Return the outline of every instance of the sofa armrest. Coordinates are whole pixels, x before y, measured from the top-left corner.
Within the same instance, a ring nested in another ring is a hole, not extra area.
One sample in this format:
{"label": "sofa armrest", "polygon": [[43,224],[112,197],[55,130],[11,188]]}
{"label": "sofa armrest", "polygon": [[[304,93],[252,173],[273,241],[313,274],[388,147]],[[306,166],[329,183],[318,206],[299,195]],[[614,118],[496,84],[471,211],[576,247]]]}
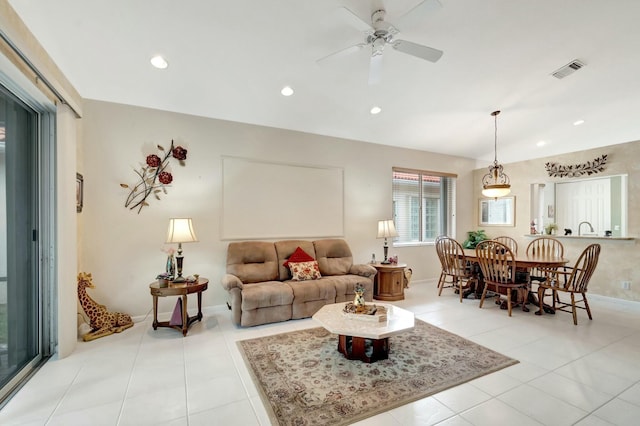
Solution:
{"label": "sofa armrest", "polygon": [[349,273],[370,278],[374,276],[377,272],[376,268],[370,265],[366,264],[355,264],[351,266]]}
{"label": "sofa armrest", "polygon": [[222,279],[222,283],[221,281],[222,286],[225,290],[230,291],[234,288],[237,288],[241,290],[243,289],[243,284],[241,280],[236,276],[231,274],[225,274]]}

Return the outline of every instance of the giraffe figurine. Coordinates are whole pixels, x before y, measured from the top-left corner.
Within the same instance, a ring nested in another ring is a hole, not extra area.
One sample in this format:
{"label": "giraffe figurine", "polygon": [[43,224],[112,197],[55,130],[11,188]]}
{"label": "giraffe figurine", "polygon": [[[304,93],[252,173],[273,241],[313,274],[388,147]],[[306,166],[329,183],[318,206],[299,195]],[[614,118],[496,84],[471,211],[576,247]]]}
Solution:
{"label": "giraffe figurine", "polygon": [[80,272],[78,275],[78,297],[81,305],[90,320],[91,331],[82,336],[84,341],[89,341],[115,333],[118,333],[133,326],[133,322],[129,314],[108,311],[105,305],[101,305],[95,301],[86,293],[86,288],[96,288],[92,281],[92,274]]}

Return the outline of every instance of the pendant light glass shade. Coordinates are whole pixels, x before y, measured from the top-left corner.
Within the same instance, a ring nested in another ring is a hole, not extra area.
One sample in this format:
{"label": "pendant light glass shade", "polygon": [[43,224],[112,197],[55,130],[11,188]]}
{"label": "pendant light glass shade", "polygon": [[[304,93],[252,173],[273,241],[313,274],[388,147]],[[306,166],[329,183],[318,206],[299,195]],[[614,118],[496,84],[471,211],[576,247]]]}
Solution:
{"label": "pendant light glass shade", "polygon": [[500,197],[504,197],[510,193],[510,178],[504,173],[502,165],[498,163],[497,158],[497,116],[501,111],[495,111],[490,114],[494,117],[495,134],[494,141],[494,162],[489,168],[489,172],[483,176],[482,180],[483,188],[482,192],[483,196],[496,199]]}

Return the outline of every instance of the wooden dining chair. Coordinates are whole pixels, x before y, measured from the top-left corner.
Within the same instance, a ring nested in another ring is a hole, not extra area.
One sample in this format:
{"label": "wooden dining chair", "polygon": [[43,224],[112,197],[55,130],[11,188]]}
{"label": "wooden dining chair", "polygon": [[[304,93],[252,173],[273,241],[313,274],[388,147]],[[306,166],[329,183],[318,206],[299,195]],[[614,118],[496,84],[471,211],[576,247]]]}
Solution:
{"label": "wooden dining chair", "polygon": [[[572,313],[574,325],[577,325],[577,308],[584,309],[587,313],[590,320],[592,320],[592,316],[586,295],[589,282],[597,265],[601,248],[600,244],[590,244],[582,253],[573,267],[564,267],[561,271],[560,269],[548,270],[547,279],[539,285],[538,289],[539,309],[535,315],[542,315],[543,309],[543,298],[550,295],[545,294],[547,288],[552,290],[552,306],[554,310],[559,310]],[[559,296],[559,292],[570,293],[570,303],[560,301]],[[576,293],[582,294],[582,300],[576,300]],[[577,303],[583,303],[584,306],[578,306]],[[571,306],[571,310],[567,309]]]}
{"label": "wooden dining chair", "polygon": [[518,245],[516,240],[511,237],[505,236],[497,236],[499,237],[491,238],[495,241],[497,241],[508,246],[514,254],[517,254],[518,250]]}
{"label": "wooden dining chair", "polygon": [[[537,255],[545,257],[564,257],[564,245],[558,240],[551,237],[540,237],[531,241],[526,248],[526,255],[530,256]],[[529,279],[531,283],[536,282],[540,283],[546,280],[546,272],[542,269],[534,267],[529,270]]]}
{"label": "wooden dining chair", "polygon": [[438,296],[441,295],[443,288],[456,287],[460,296],[460,303],[462,303],[463,295],[463,289],[469,288],[476,281],[465,255],[462,246],[453,238],[443,236],[437,238],[435,243],[436,247],[436,251],[441,262],[442,270],[438,283]]}
{"label": "wooden dining chair", "polygon": [[527,312],[526,301],[528,290],[528,281],[520,282],[516,278],[516,262],[514,254],[508,246],[494,240],[487,240],[479,243],[476,247],[476,254],[483,276],[485,285],[482,294],[479,307],[482,308],[489,286],[493,286],[496,294],[500,299],[501,295],[501,289],[506,289],[506,296],[508,315],[512,316],[512,290],[518,291],[518,300],[522,300],[522,307],[523,311]]}

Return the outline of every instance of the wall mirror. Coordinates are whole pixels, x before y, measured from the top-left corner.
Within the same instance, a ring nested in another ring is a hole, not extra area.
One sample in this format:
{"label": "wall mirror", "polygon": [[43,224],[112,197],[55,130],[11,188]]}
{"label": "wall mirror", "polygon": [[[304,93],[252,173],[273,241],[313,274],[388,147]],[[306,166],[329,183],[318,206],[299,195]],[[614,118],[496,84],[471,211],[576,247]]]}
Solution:
{"label": "wall mirror", "polygon": [[479,226],[515,226],[515,197],[504,197],[496,199],[483,198],[479,200]]}
{"label": "wall mirror", "polygon": [[556,223],[558,228],[558,234],[563,235],[567,229],[571,231],[571,236],[604,236],[609,230],[612,237],[627,237],[627,186],[628,174],[594,178],[580,179],[558,182],[548,182],[531,184],[531,218],[535,221],[536,231],[541,232],[548,223]]}

